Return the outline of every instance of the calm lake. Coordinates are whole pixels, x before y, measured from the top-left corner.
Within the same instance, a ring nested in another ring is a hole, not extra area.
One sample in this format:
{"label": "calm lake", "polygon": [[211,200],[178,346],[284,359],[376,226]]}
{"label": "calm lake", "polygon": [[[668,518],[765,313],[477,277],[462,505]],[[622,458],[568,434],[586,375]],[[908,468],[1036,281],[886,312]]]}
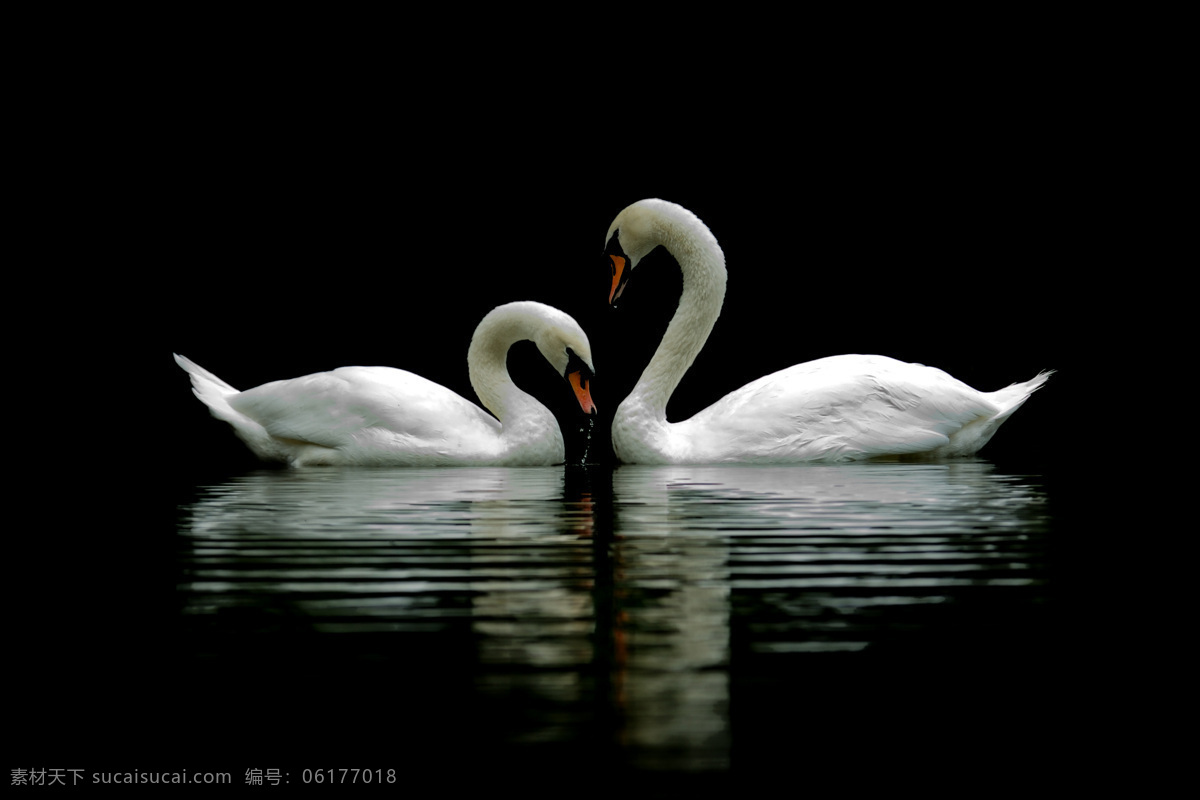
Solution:
{"label": "calm lake", "polygon": [[[1070,667],[1063,659],[1064,556],[1051,493],[1043,476],[974,460],[949,463],[691,467],[251,470],[197,482],[182,494],[154,552],[138,561],[142,581],[127,600],[142,610],[120,622],[99,596],[80,612],[102,631],[90,652],[70,652],[57,665],[83,682],[90,703],[77,707],[93,738],[109,718],[136,719],[141,745],[121,762],[133,769],[140,758],[232,771],[240,784],[247,769],[281,769],[299,783],[302,771],[344,767],[472,775],[568,770],[583,779],[642,774],[739,775],[770,768],[816,769],[811,742],[855,754],[917,744],[931,756],[1013,727],[1026,760],[1031,737],[1045,737]],[[157,608],[145,615],[147,586]]]}
{"label": "calm lake", "polygon": [[[768,723],[780,707],[829,707],[823,686],[796,685],[807,670],[834,675],[875,660],[927,669],[995,668],[1044,658],[1044,625],[1053,596],[1048,554],[1052,528],[1046,493],[1037,476],[1002,473],[987,461],[929,464],[576,468],[258,471],[199,487],[194,502],[179,509],[179,637],[218,672],[253,664],[265,689],[281,679],[310,704],[366,703],[391,686],[412,717],[392,714],[391,725],[416,721],[432,736],[517,757],[547,755],[649,769],[728,770],[743,745],[774,738],[780,719],[768,731],[739,728]],[[341,688],[324,683],[327,676],[356,683]]]}

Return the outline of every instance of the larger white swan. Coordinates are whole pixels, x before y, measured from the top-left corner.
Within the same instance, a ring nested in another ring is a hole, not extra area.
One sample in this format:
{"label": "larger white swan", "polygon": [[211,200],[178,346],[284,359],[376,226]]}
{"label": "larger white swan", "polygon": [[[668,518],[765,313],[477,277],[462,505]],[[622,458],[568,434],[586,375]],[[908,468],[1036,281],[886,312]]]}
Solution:
{"label": "larger white swan", "polygon": [[508,349],[517,341],[532,340],[551,365],[568,380],[584,413],[595,414],[589,383],[594,370],[588,337],[574,319],[560,310],[538,303],[526,301],[501,305],[485,315],[473,334],[467,357],[470,382],[489,413],[453,391],[413,373],[390,367],[350,367],[267,384],[241,392],[184,357],[175,354],[175,361],[190,374],[193,391],[218,419],[225,420],[260,459],[294,466],[323,465],[463,466],[474,465],[553,465],[565,461],[564,441],[553,412],[513,383],[505,366]]}
{"label": "larger white swan", "polygon": [[682,270],[683,286],[679,304],[659,346],[630,395],[618,406],[611,429],[615,456],[624,463],[683,464],[734,462],[778,463],[852,460],[899,456],[938,457],[968,456],[977,452],[1012,413],[1049,378],[1049,372],[992,393],[979,392],[941,370],[877,355],[839,355],[799,364],[751,382],[684,421],[672,423],[666,419],[667,402],[706,341],[721,310],[727,284],[724,254],[710,230],[689,210],[659,199],[646,199],[625,208],[610,225],[605,246],[613,271],[610,304],[623,292],[633,267],[659,244],[673,255]]}

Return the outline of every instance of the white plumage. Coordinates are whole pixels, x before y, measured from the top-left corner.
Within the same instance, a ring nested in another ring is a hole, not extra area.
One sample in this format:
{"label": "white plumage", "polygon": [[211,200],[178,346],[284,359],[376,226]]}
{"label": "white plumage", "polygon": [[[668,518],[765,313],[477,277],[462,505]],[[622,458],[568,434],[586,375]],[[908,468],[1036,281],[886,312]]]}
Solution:
{"label": "white plumage", "polygon": [[390,367],[350,367],[266,384],[241,392],[185,357],[175,355],[176,362],[190,375],[194,393],[217,418],[225,421],[260,459],[297,466],[342,464],[414,466],[491,465],[550,465],[564,462],[566,450],[557,421],[548,408],[513,384],[506,367],[507,350],[517,341],[533,340],[543,355],[571,384],[583,411],[595,413],[588,384],[594,370],[588,337],[571,316],[543,304],[526,301],[503,305],[488,313],[477,327],[467,353],[471,384],[490,414],[453,391],[413,373]]}
{"label": "white plumage", "polygon": [[686,420],[672,424],[665,419],[667,402],[708,338],[723,303],[726,280],[725,258],[713,234],[690,210],[652,198],[623,209],[609,228],[606,251],[614,264],[610,301],[622,295],[633,267],[656,246],[663,245],[681,266],[683,287],[679,305],[658,348],[632,392],[617,408],[611,432],[616,458],[627,463],[689,464],[731,462],[772,463],[851,460],[909,456],[937,458],[974,455],[999,427],[1050,376],[1050,371],[993,393],[980,392],[938,369],[877,355],[839,355],[799,364],[753,381]]}

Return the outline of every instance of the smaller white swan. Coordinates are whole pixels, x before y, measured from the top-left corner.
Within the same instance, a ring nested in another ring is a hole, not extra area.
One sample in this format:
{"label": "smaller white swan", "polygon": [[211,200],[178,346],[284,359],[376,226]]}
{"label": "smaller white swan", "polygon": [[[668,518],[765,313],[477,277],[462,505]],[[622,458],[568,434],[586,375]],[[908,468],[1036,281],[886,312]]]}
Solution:
{"label": "smaller white swan", "polygon": [[726,290],[725,257],[713,234],[693,213],[673,203],[650,198],[627,207],[613,221],[605,241],[613,272],[609,303],[622,294],[634,266],[659,244],[672,254],[682,270],[683,286],[679,305],[655,353],[629,396],[618,406],[611,429],[616,458],[625,463],[690,464],[732,462],[777,463],[904,457],[973,456],[999,427],[1051,375],[1047,372],[995,392],[982,393],[938,369],[875,355],[839,355],[799,364],[753,381],[686,420],[675,423],[666,421],[667,402],[705,343],[719,315]]}
{"label": "smaller white swan", "polygon": [[184,357],[174,355],[176,361],[190,376],[194,392],[216,418],[226,421],[259,459],[295,466],[321,465],[467,466],[474,465],[554,465],[565,461],[564,440],[553,412],[513,383],[505,366],[508,350],[517,341],[532,340],[546,359],[570,384],[584,413],[597,413],[588,388],[594,369],[588,337],[572,317],[557,309],[530,300],[502,305],[485,315],[475,331],[467,353],[470,382],[490,414],[453,391],[410,372],[390,367],[350,367],[267,384],[241,392]]}

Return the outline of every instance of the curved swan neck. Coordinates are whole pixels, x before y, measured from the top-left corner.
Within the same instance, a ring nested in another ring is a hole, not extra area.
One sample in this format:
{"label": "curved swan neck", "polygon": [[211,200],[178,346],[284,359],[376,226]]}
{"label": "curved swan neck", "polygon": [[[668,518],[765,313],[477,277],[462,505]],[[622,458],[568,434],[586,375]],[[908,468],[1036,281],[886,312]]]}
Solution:
{"label": "curved swan neck", "polygon": [[512,345],[519,341],[535,339],[540,324],[545,323],[522,303],[513,303],[496,309],[486,315],[476,328],[468,350],[468,368],[470,382],[480,401],[505,427],[526,420],[533,421],[551,413],[536,398],[520,389],[512,380],[507,368],[507,354]]}
{"label": "curved swan neck", "polygon": [[660,344],[636,385],[631,396],[643,403],[657,416],[665,419],[667,402],[703,347],[720,314],[725,294],[727,277],[724,255],[714,236],[700,220],[685,209],[668,203],[654,208],[656,241],[670,252],[679,265],[682,273],[682,291],[679,303]]}

